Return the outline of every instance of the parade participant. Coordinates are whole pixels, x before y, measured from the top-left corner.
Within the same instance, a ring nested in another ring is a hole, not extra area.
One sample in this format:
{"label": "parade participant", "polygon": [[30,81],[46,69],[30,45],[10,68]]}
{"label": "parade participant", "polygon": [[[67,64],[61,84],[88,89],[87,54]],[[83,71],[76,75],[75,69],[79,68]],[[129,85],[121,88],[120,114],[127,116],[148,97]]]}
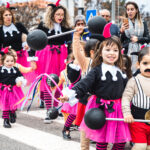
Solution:
{"label": "parade participant", "polygon": [[[71,139],[70,132],[70,128],[72,124],[76,117],[77,111],[77,104],[72,107],[69,103],[64,103],[62,108],[62,112],[69,113],[69,116],[68,116],[64,126],[64,128],[62,132],[64,140],[65,139]],[[67,77],[69,80],[71,84],[69,85],[69,89],[70,89],[80,80],[81,76],[81,70],[76,59],[75,59],[67,65]]]}
{"label": "parade participant", "polygon": [[[3,52],[1,52],[2,58],[2,65],[0,68],[0,106],[3,113],[4,124],[2,125],[6,128],[10,128],[11,126],[9,121],[11,121],[11,123],[15,123],[16,119],[15,116],[15,112],[17,108],[17,105],[15,105],[18,101],[24,97],[24,95],[20,87],[22,86],[20,85],[25,85],[26,83],[26,81],[22,75],[18,68],[14,67],[15,63],[16,62],[15,57],[9,48],[5,48]],[[9,119],[9,113],[10,111],[12,115],[10,116],[13,117]]]}
{"label": "parade participant", "polygon": [[136,70],[136,66],[135,65],[137,61],[137,56],[133,55],[130,54],[133,52],[138,52],[141,46],[141,44],[149,43],[149,33],[147,25],[147,23],[141,19],[141,18],[138,6],[135,2],[129,2],[131,1],[127,2],[125,6],[126,10],[126,19],[123,19],[123,23],[122,23],[120,31],[121,35],[121,40],[125,49],[124,53],[130,56],[131,56],[132,66],[132,72],[133,74]]}
{"label": "parade participant", "polygon": [[[80,26],[85,27],[86,25],[85,16],[81,15],[77,15],[75,18],[75,26],[74,24],[75,28]],[[80,40],[86,41],[89,40],[90,36],[90,31],[89,33],[88,29],[84,29],[82,33],[80,33]]]}
{"label": "parade participant", "polygon": [[[140,74],[139,74],[135,77],[131,78],[128,82],[122,97],[122,108],[124,117],[124,121],[128,123],[132,123],[130,125],[130,130],[132,138],[132,142],[134,143],[133,150],[149,150],[150,148],[150,125],[143,123],[138,122],[134,122],[134,119],[146,119],[147,115],[146,112],[150,110],[150,91],[149,93],[150,85],[150,47],[145,47],[139,52],[138,57],[138,66],[140,69]],[[150,120],[150,118],[147,119]],[[130,107],[131,104],[131,109]]]}
{"label": "parade participant", "polygon": [[[60,98],[62,102],[67,101],[74,97],[79,98],[83,96],[89,91],[93,95],[88,102],[86,107],[86,111],[92,108],[97,108],[99,107],[104,110],[106,117],[111,118],[122,118],[123,116],[121,109],[121,99],[127,79],[125,74],[122,72],[123,66],[121,50],[121,44],[120,40],[116,37],[111,37],[96,46],[97,51],[93,60],[92,67],[93,67],[86,77],[78,82],[71,90],[67,89],[69,94],[71,91],[72,95],[69,97],[64,95]],[[105,125],[100,129],[95,130],[89,129],[85,124],[83,120],[80,127],[82,131],[83,129],[86,133],[86,137],[92,140],[97,142],[96,147],[97,150],[107,149],[107,143],[113,143],[113,149],[119,149],[119,148],[123,150],[126,142],[131,140],[130,133],[128,128],[128,124],[123,122],[111,121],[106,121]]]}
{"label": "parade participant", "polygon": [[28,32],[24,26],[20,23],[16,23],[15,20],[14,14],[13,14],[11,9],[9,8],[5,8],[5,7],[0,9],[0,26],[1,24],[0,31],[0,50],[1,50],[5,47],[9,46],[17,52],[18,58],[17,62],[22,65],[26,67],[29,67],[29,62],[27,62],[28,52],[25,50],[28,49],[27,42],[26,44],[26,39]]}
{"label": "parade participant", "polygon": [[[66,44],[68,41],[72,39],[71,34],[69,35],[67,35],[55,38],[48,41],[48,45],[42,50],[40,51],[36,51],[36,54],[35,54],[38,58],[37,65],[36,74],[39,75],[43,73],[51,74],[52,73],[56,74],[59,76],[61,71],[65,69],[66,66],[64,61],[67,58],[68,52]],[[44,22],[41,22],[38,27],[38,29],[40,29],[46,33],[48,37],[49,36],[50,36],[62,33],[70,30],[70,26],[69,17],[67,10],[67,9],[60,5],[59,6],[59,1],[57,1],[56,4],[48,4],[45,16]],[[45,101],[47,111],[49,109],[51,105],[51,100],[50,102],[51,97],[50,96],[45,88],[45,83],[46,77],[44,77],[41,82],[41,90],[40,88],[41,93],[40,94],[41,98]],[[49,117],[47,116],[44,121],[46,123],[51,122]],[[59,97],[59,96],[60,95],[56,96]]]}

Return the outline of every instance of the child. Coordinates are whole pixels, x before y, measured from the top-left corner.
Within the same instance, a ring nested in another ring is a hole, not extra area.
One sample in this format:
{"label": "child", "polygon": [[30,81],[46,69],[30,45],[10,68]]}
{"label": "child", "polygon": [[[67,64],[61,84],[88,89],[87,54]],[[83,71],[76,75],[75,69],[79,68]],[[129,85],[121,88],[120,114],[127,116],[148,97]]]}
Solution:
{"label": "child", "polygon": [[[62,132],[64,140],[65,139],[71,139],[70,132],[70,128],[72,124],[76,117],[77,109],[77,104],[72,107],[67,103],[65,103],[62,108],[62,111],[69,113],[69,116],[68,116],[64,126],[64,128]],[[72,83],[69,86],[70,89],[80,80],[81,76],[81,70],[76,59],[75,59],[67,65],[67,76],[69,80]]]}
{"label": "child", "polygon": [[[138,64],[141,73],[137,75],[138,76],[132,78],[128,81],[127,85],[123,94],[122,103],[122,108],[125,122],[130,123],[130,129],[132,138],[132,142],[134,142],[135,143],[133,147],[134,150],[150,150],[150,126],[147,124],[138,122],[134,122],[134,119],[145,119],[146,113],[146,112],[150,110],[150,91],[149,93],[150,85],[150,47],[145,47],[139,52],[138,57]],[[130,109],[130,101],[132,105]]]}
{"label": "child", "polygon": [[9,122],[9,111],[11,111],[11,114],[14,114],[14,115],[11,115],[12,118],[10,118],[11,123],[15,123],[16,120],[15,115],[15,112],[17,108],[17,105],[15,105],[17,102],[18,101],[24,97],[24,95],[20,87],[22,86],[20,85],[25,85],[26,83],[26,81],[22,75],[18,68],[14,67],[16,60],[12,52],[11,53],[9,48],[5,48],[3,52],[1,52],[2,58],[2,65],[0,68],[0,106],[3,113],[4,124],[2,125],[6,128],[10,128],[11,126]]}
{"label": "child", "polygon": [[[123,117],[121,109],[121,99],[127,79],[125,74],[122,73],[123,64],[122,60],[121,49],[121,45],[120,41],[116,36],[109,38],[104,41],[100,44],[100,47],[95,48],[98,49],[93,60],[92,66],[93,68],[87,75],[87,76],[76,84],[72,89],[67,91],[69,92],[67,93],[72,92],[71,98],[75,95],[77,99],[78,98],[82,97],[85,93],[89,92],[94,95],[88,102],[87,106],[86,107],[86,111],[91,108],[97,108],[101,106],[103,107],[106,117],[115,118],[119,118]],[[97,150],[106,150],[107,148],[107,144],[110,143],[114,143],[113,150],[117,149],[118,147],[123,150],[126,142],[131,140],[130,133],[128,128],[128,124],[124,123],[125,122],[110,121],[106,121],[105,125],[100,129],[96,130],[89,129],[82,120],[81,126],[81,130],[84,130],[86,134],[86,137],[91,139],[92,140],[97,142],[96,147]],[[61,99],[62,102],[70,99],[68,96],[64,95]]]}

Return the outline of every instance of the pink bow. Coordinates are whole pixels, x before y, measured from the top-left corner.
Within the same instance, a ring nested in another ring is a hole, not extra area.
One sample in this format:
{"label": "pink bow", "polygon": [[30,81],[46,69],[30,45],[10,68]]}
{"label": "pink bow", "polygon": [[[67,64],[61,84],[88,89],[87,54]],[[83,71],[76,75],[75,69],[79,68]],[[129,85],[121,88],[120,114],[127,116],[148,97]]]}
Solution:
{"label": "pink bow", "polygon": [[11,90],[11,85],[3,85],[5,91],[7,88],[10,92]]}
{"label": "pink bow", "polygon": [[107,110],[108,108],[107,103],[108,105],[112,102],[102,99],[100,101],[102,106],[103,104]]}
{"label": "pink bow", "polygon": [[10,48],[8,47],[7,47],[2,50],[6,55],[9,51],[8,49]]}

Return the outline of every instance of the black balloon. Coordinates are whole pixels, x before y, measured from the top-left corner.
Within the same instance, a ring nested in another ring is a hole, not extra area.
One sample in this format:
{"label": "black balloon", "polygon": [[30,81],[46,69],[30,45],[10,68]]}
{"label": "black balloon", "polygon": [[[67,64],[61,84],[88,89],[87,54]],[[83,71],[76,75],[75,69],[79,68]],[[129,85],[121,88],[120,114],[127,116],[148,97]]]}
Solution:
{"label": "black balloon", "polygon": [[50,119],[56,119],[58,117],[59,113],[57,108],[52,108],[51,110],[51,108],[48,110],[48,114]]}
{"label": "black balloon", "polygon": [[89,20],[88,23],[88,29],[91,33],[102,34],[103,32],[104,26],[108,23],[106,21],[103,17],[97,16],[95,16]]}
{"label": "black balloon", "polygon": [[34,50],[41,50],[45,48],[48,42],[47,36],[46,33],[41,30],[37,29],[35,30],[34,30],[30,32],[29,33],[27,37],[27,42],[30,48]]}
{"label": "black balloon", "polygon": [[[49,75],[58,85],[59,81],[59,77],[55,74],[51,74]],[[46,81],[49,86],[51,87],[55,87],[55,85],[47,76],[47,81]]]}
{"label": "black balloon", "polygon": [[101,109],[97,108],[91,108],[93,109],[89,109],[86,113],[84,117],[85,124],[86,124],[88,128],[96,130],[102,128],[104,125],[106,121],[105,119],[105,115],[103,111]]}

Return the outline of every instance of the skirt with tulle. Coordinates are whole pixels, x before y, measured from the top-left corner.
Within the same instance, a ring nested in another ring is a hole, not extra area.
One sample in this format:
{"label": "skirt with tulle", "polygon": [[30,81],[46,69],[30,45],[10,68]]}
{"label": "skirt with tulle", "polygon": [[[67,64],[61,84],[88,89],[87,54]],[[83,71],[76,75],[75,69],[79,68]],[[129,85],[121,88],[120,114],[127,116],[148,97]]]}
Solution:
{"label": "skirt with tulle", "polygon": [[16,86],[12,86],[14,87],[3,85],[1,83],[0,88],[0,108],[2,111],[15,110],[16,110],[16,109],[21,107],[22,103],[17,104],[24,96],[24,94],[21,88]]}
{"label": "skirt with tulle", "polygon": [[17,51],[16,50],[17,56],[17,61],[15,61],[25,67],[30,67],[30,62],[27,61],[28,53],[27,51],[22,49],[23,50]]}
{"label": "skirt with tulle", "polygon": [[73,106],[72,106],[67,102],[63,103],[63,105],[61,111],[67,113],[76,115],[77,113],[77,109],[78,103],[77,103]]}
{"label": "skirt with tulle", "polygon": [[[80,126],[80,130],[81,130],[85,131],[86,135],[86,137],[94,141],[101,143],[123,143],[129,141],[131,141],[131,137],[129,129],[128,124],[122,121],[106,121],[105,125],[100,129],[96,130],[91,129],[87,127],[83,118],[83,120]],[[113,101],[114,103],[113,108],[115,111],[111,113],[110,114],[106,108],[105,107],[104,112],[107,118],[123,118],[123,116],[121,108],[121,99],[119,100],[103,100],[107,102],[103,104],[106,105],[108,101]],[[87,105],[86,108],[86,113],[89,109],[93,108],[97,108],[101,105],[96,103],[96,96],[92,96],[89,100]]]}
{"label": "skirt with tulle", "polygon": [[43,73],[51,74],[53,73],[58,75],[59,76],[61,71],[65,69],[66,65],[65,64],[65,59],[66,59],[68,55],[67,52],[67,48],[64,43],[64,45],[51,45],[53,46],[48,45],[42,50],[40,51],[36,51],[36,57],[38,57],[36,73],[39,75]]}

